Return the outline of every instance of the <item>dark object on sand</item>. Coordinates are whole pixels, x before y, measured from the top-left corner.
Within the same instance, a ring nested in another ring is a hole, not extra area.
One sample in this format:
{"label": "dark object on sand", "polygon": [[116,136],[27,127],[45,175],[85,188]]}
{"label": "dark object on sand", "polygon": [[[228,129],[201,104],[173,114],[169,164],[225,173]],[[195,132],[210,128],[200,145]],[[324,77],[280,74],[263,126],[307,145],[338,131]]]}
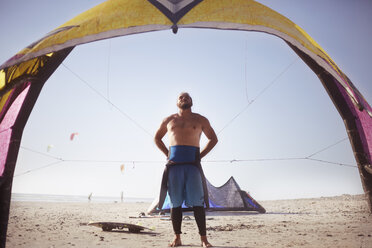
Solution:
{"label": "dark object on sand", "polygon": [[151,229],[138,225],[131,224],[127,223],[113,222],[89,222],[88,225],[97,227],[102,228],[103,231],[111,231],[115,229],[118,230],[122,230],[125,228],[127,228],[129,232],[134,233],[138,233],[146,229],[151,230]]}

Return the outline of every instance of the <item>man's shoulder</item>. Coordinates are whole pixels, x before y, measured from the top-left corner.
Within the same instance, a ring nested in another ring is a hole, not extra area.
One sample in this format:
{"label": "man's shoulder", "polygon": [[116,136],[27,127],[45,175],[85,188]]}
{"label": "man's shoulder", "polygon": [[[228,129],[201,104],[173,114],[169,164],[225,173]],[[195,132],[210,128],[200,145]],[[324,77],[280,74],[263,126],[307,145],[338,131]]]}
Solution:
{"label": "man's shoulder", "polygon": [[193,117],[199,121],[202,122],[208,121],[208,119],[204,116],[198,113],[193,113]]}
{"label": "man's shoulder", "polygon": [[176,118],[177,116],[176,112],[175,114],[172,114],[170,115],[165,118],[164,118],[163,122],[168,122]]}

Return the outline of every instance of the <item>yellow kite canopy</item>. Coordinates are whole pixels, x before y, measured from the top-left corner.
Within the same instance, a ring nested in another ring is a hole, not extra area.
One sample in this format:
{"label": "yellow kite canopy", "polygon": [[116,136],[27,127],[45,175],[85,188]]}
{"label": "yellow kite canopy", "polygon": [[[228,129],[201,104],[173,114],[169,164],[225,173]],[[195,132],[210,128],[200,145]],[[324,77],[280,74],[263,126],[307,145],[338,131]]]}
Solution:
{"label": "yellow kite canopy", "polygon": [[318,76],[344,121],[360,172],[364,189],[369,198],[370,209],[372,210],[372,170],[371,166],[372,142],[372,109],[353,84],[321,47],[304,31],[290,20],[269,8],[252,0],[109,0],[81,14],[52,31],[44,37],[24,49],[0,66],[0,203],[2,207],[0,214],[6,219],[0,219],[0,241],[5,244],[12,180],[23,129],[40,92],[44,84],[76,45],[114,37],[146,32],[171,29],[176,33],[179,28],[206,28],[264,32],[281,38],[289,45]]}
{"label": "yellow kite canopy", "polygon": [[[0,89],[3,95],[3,89],[12,88],[11,81],[25,74],[34,75],[39,67],[44,66],[46,58],[34,59],[47,54],[52,57],[52,53],[81,44],[98,40],[131,34],[168,29],[172,28],[176,32],[177,28],[209,28],[266,32],[281,38],[307,54],[335,78],[346,90],[355,103],[360,104],[354,91],[349,84],[347,79],[332,60],[318,44],[297,25],[285,17],[265,6],[254,1],[248,0],[145,0],[109,0],[81,14],[52,31],[44,37],[22,50],[11,59],[2,65],[0,70],[18,64],[17,69],[13,68],[4,75],[4,70],[1,70]],[[30,62],[20,64],[26,61]]]}

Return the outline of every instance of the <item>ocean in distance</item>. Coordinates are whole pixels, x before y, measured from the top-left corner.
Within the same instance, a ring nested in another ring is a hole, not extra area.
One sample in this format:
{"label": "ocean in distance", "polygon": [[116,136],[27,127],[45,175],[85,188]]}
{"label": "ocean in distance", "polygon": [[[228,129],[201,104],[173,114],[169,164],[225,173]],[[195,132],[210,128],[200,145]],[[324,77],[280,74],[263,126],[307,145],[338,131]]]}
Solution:
{"label": "ocean in distance", "polygon": [[11,197],[11,201],[35,202],[85,202],[108,203],[113,203],[117,202],[118,203],[122,202],[126,203],[147,202],[151,203],[153,200],[153,198],[143,198],[127,197],[123,197],[123,202],[120,196],[116,197],[96,196],[92,195],[89,201],[88,196],[65,195],[60,195],[38,194],[30,194],[16,193],[12,193]]}

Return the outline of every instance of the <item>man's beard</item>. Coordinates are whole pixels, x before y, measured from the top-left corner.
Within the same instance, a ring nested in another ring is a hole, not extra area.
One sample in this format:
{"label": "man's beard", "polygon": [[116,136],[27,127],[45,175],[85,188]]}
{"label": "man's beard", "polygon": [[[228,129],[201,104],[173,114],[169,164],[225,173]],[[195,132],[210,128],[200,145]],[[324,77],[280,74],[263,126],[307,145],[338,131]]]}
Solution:
{"label": "man's beard", "polygon": [[192,103],[182,103],[184,104],[180,104],[179,107],[180,108],[183,110],[190,109],[192,107]]}

